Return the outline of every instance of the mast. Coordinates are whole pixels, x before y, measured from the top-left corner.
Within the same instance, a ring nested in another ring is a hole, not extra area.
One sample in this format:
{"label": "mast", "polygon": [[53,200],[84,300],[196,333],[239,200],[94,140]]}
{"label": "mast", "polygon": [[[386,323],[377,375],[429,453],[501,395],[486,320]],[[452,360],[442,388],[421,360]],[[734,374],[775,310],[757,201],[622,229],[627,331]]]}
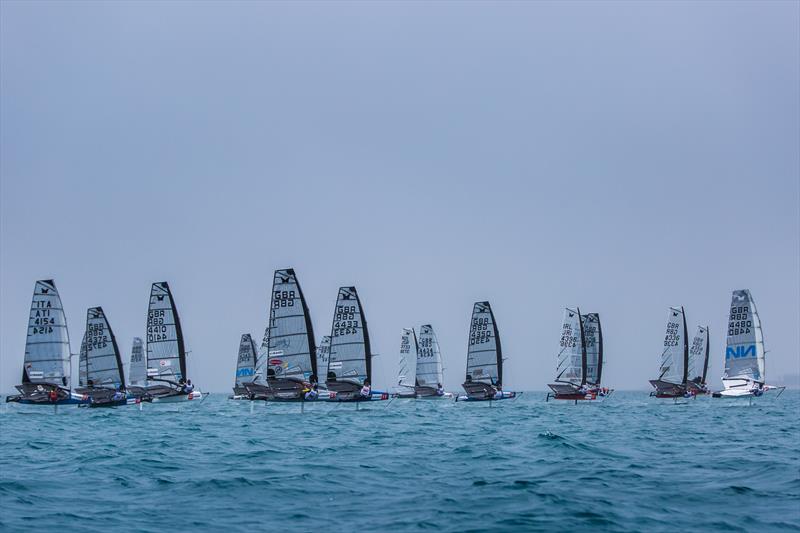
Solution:
{"label": "mast", "polygon": [[705,325],[705,337],[706,335],[705,344],[705,358],[703,367],[702,380],[702,384],[706,384],[707,375],[708,367],[710,352],[710,338],[709,327]]}
{"label": "mast", "polygon": [[688,338],[687,323],[685,315],[684,307],[681,305],[681,312],[683,324],[683,360],[684,358],[683,371],[682,384],[685,386],[687,383],[688,378],[689,360],[689,351]]}
{"label": "mast", "polygon": [[600,386],[603,364],[603,342],[601,324],[599,317],[599,313],[596,313],[596,331],[598,346],[597,378],[597,382],[596,385]]}
{"label": "mast", "polygon": [[585,338],[583,323],[579,307],[576,307],[581,340],[581,385],[585,385],[587,381],[587,368],[588,364],[587,359],[586,343]]}

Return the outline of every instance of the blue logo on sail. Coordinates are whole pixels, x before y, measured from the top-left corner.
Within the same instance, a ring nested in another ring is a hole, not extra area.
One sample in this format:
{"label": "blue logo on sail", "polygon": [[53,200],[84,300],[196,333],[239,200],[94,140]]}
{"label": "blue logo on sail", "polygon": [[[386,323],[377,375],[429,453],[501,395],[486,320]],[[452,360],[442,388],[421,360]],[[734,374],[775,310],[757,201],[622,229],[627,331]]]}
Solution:
{"label": "blue logo on sail", "polygon": [[251,376],[254,374],[253,369],[249,368],[240,368],[242,369],[238,369],[236,373],[236,377]]}
{"label": "blue logo on sail", "polygon": [[737,358],[756,358],[756,345],[748,345],[750,346],[745,346],[727,347],[726,354],[726,359]]}

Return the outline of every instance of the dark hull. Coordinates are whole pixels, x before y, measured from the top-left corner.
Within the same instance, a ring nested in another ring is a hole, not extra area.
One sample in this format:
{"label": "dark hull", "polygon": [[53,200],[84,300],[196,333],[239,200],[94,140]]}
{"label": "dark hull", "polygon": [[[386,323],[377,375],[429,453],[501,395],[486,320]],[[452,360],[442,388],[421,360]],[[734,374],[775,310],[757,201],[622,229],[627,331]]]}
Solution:
{"label": "dark hull", "polygon": [[659,380],[650,380],[650,384],[656,389],[650,393],[650,396],[658,398],[684,398],[688,390],[685,386]]}

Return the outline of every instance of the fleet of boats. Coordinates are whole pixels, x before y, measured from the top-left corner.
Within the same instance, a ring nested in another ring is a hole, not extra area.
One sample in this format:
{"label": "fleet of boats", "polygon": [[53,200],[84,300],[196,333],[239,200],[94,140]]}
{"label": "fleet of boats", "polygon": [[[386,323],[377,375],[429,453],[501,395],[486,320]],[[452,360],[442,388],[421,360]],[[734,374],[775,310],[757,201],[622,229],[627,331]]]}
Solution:
{"label": "fleet of boats", "polygon": [[[399,399],[454,399],[458,401],[497,401],[517,398],[521,393],[503,389],[504,359],[498,325],[488,300],[474,303],[469,329],[463,394],[456,394],[445,390],[442,353],[432,324],[402,329],[397,382],[391,392],[374,390],[371,341],[364,309],[355,286],[339,288],[329,333],[317,346],[309,309],[294,269],[281,269],[274,272],[267,325],[259,349],[248,332],[240,337],[232,399],[271,402],[357,402]],[[188,378],[187,352],[175,300],[167,282],[152,283],[148,308],[145,339],[134,337],[127,379],[120,349],[109,320],[102,307],[89,308],[79,354],[77,387],[70,382],[71,356],[67,323],[60,296],[53,280],[36,281],[30,311],[22,375],[17,394],[6,398],[6,402],[33,405],[76,405],[95,408],[192,401],[199,404],[205,396]],[[779,395],[784,388],[766,384],[764,338],[757,310],[749,290],[735,290],[732,297],[726,346],[723,390],[710,393],[707,382],[710,348],[709,327],[698,325],[690,344],[684,307],[669,307],[658,378],[650,380],[655,398],[692,398],[708,394],[716,398],[755,398],[774,391]],[[563,317],[555,377],[545,400],[602,401],[614,392],[601,384],[604,363],[603,336],[599,314],[566,307]]]}

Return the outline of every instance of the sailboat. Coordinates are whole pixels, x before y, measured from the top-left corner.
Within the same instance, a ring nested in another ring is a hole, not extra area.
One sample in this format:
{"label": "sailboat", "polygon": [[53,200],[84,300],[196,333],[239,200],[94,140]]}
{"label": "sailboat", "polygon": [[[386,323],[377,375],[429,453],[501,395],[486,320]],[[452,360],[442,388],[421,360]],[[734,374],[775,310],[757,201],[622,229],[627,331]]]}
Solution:
{"label": "sailboat", "polygon": [[81,363],[85,364],[85,385],[75,391],[85,396],[89,401],[89,407],[110,407],[123,405],[127,403],[123,365],[121,355],[112,329],[102,307],[88,308],[83,346],[85,357],[81,357]]}
{"label": "sailboat", "polygon": [[785,388],[766,384],[765,351],[762,327],[755,303],[748,289],[733,291],[728,326],[724,374],[722,378],[724,389],[713,394],[714,397],[726,397],[730,398],[745,397],[751,398],[763,396],[767,392],[777,391],[779,396]]}
{"label": "sailboat", "polygon": [[[326,372],[328,365],[330,351],[331,337],[325,334],[322,339],[322,340],[316,351],[317,363],[317,369],[321,372]],[[320,387],[325,387],[324,383],[320,383]]]}
{"label": "sailboat", "polygon": [[265,368],[266,380],[249,382],[244,384],[252,399],[268,401],[308,401],[317,399],[318,393],[316,346],[310,313],[294,269],[278,269],[274,273],[268,324],[266,328],[261,348],[262,361],[258,365]]}
{"label": "sailboat", "polygon": [[70,370],[70,354],[69,339],[66,318],[58,291],[53,280],[39,280],[35,284],[30,311],[21,384],[16,387],[20,394],[6,397],[6,402],[15,402],[25,404],[50,405],[86,403],[81,397],[70,390],[69,374]]}
{"label": "sailboat", "polygon": [[708,326],[698,326],[689,351],[689,368],[687,386],[690,393],[696,395],[706,394],[709,392],[707,386],[706,378],[707,374],[710,350],[709,335],[709,330]]}
{"label": "sailboat", "polygon": [[165,282],[152,283],[148,312],[146,338],[147,383],[145,400],[155,403],[176,402],[203,398],[203,393],[195,389],[187,377],[186,354],[184,339],[179,317],[169,285]]}
{"label": "sailboat", "polygon": [[455,400],[474,401],[482,401],[499,400],[516,397],[516,392],[507,392],[502,390],[503,364],[502,349],[497,325],[489,302],[475,302],[473,308],[468,343],[466,376],[465,381],[462,385],[467,395],[458,396]]}
{"label": "sailboat", "polygon": [[650,381],[651,385],[656,389],[649,394],[658,398],[681,398],[688,395],[688,386],[689,348],[687,327],[684,308],[669,307],[668,317],[658,378]]}
{"label": "sailboat", "polygon": [[421,325],[418,341],[415,388],[416,398],[421,399],[453,398],[453,394],[444,391],[443,382],[443,367],[440,349],[437,337],[431,324]]}
{"label": "sailboat", "polygon": [[255,371],[257,351],[255,343],[249,333],[241,334],[241,336],[238,353],[234,387],[233,388],[234,395],[229,399],[249,399],[249,394],[245,384],[252,381],[255,377]]}
{"label": "sailboat", "polygon": [[546,402],[551,398],[558,400],[589,401],[606,397],[614,391],[601,386],[603,363],[603,342],[601,322],[598,313],[581,314],[580,309],[565,308],[560,341],[560,348],[557,358],[557,373],[555,382],[548,385],[553,392],[547,394]]}
{"label": "sailboat", "polygon": [[419,349],[417,337],[413,328],[404,328],[401,335],[400,352],[400,356],[398,368],[398,377],[396,389],[394,396],[400,398],[416,398],[416,368]]}
{"label": "sailboat", "polygon": [[330,394],[329,401],[356,401],[385,400],[389,397],[388,393],[372,391],[372,356],[369,334],[363,308],[355,287],[341,287],[338,292],[337,300],[332,324],[330,352],[326,376],[326,384]]}
{"label": "sailboat", "polygon": [[127,390],[129,395],[139,398],[143,397],[146,393],[147,381],[147,365],[143,340],[139,337],[134,337],[132,345],[128,376],[128,385]]}

